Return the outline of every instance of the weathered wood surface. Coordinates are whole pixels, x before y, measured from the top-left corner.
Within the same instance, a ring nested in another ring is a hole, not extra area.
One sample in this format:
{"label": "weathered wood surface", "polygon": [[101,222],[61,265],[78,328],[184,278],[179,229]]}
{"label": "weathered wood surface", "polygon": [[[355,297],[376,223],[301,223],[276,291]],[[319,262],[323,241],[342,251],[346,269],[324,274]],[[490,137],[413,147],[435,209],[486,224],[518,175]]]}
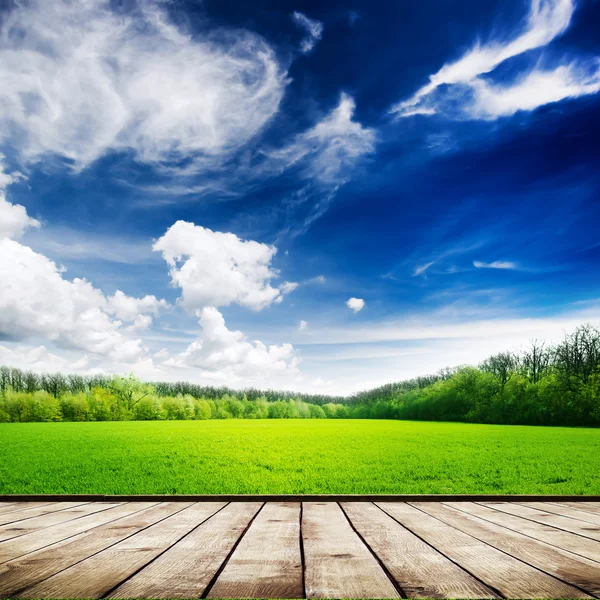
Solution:
{"label": "weathered wood surface", "polygon": [[262,505],[261,503],[231,503],[221,510],[151,564],[109,594],[110,598],[190,598],[203,596],[216,575]]}
{"label": "weathered wood surface", "polygon": [[88,598],[303,598],[462,598],[577,598],[600,597],[600,503],[588,501],[467,502],[463,501],[413,502],[227,502],[216,496],[213,502],[77,502],[0,502],[0,597],[45,598],[55,597]]}
{"label": "weathered wood surface", "polygon": [[299,503],[268,503],[259,513],[237,547],[207,597],[214,598],[303,598],[303,571],[300,541],[300,515],[301,507]]}

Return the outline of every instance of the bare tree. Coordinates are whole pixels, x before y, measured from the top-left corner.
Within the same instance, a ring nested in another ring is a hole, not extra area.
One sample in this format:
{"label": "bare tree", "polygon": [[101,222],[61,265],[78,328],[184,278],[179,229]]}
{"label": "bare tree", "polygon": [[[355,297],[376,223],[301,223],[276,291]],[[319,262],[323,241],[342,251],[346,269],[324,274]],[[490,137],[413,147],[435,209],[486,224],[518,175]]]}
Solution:
{"label": "bare tree", "polygon": [[523,354],[521,358],[521,368],[526,377],[533,383],[538,383],[543,376],[549,369],[551,360],[551,353],[546,347],[544,341],[536,340],[532,340],[529,348]]}

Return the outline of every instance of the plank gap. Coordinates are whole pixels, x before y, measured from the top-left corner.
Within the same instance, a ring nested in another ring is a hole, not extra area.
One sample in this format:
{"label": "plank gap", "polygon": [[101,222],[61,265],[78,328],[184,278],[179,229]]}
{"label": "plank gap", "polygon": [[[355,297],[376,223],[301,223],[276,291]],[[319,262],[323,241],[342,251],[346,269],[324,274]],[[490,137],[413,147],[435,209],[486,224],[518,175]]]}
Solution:
{"label": "plank gap", "polygon": [[238,538],[223,562],[205,589],[201,596],[202,599],[206,599],[208,595],[226,566],[241,541],[251,526],[266,504],[266,502],[261,505],[260,509],[256,512]]}

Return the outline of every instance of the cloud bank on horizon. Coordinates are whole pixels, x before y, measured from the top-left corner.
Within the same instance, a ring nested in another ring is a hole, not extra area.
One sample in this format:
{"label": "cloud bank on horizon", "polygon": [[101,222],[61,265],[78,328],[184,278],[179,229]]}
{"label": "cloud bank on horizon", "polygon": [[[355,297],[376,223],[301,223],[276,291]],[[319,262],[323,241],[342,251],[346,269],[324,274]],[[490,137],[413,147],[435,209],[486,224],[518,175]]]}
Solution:
{"label": "cloud bank on horizon", "polygon": [[[593,286],[598,274],[598,163],[600,52],[592,36],[600,11],[594,4],[569,0],[529,0],[518,15],[500,0],[493,7],[471,6],[473,18],[440,41],[424,24],[442,17],[430,9],[415,10],[414,23],[403,22],[401,7],[360,5],[360,20],[341,22],[324,13],[307,15],[292,5],[279,8],[266,0],[258,17],[240,2],[238,15],[148,0],[117,6],[107,0],[29,0],[1,9],[0,35],[0,363],[41,370],[131,372],[150,379],[188,379],[216,385],[259,386],[342,393],[483,358],[489,353],[524,344],[532,337],[558,338],[566,326],[600,318],[600,295]],[[398,26],[419,32],[415,64],[398,38]],[[412,73],[399,88],[391,64]],[[495,33],[482,39],[481,22],[489,22]],[[470,39],[467,52],[450,42]]]}

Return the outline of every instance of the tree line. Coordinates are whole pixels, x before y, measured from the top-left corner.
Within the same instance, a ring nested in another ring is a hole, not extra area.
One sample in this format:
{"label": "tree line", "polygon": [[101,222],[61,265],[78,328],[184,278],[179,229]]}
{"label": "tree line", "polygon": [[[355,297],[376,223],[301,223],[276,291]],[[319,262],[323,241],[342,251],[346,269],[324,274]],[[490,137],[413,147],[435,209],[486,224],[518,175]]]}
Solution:
{"label": "tree line", "polygon": [[185,382],[145,383],[131,376],[40,374],[0,366],[0,422],[192,419],[265,418],[368,418],[473,422],[482,423],[577,426],[600,426],[600,330],[590,325],[582,325],[554,346],[535,340],[522,353],[504,352],[491,356],[476,367],[466,366],[443,370],[436,374],[388,384],[349,396],[328,396],[252,389],[240,390],[202,386]]}

